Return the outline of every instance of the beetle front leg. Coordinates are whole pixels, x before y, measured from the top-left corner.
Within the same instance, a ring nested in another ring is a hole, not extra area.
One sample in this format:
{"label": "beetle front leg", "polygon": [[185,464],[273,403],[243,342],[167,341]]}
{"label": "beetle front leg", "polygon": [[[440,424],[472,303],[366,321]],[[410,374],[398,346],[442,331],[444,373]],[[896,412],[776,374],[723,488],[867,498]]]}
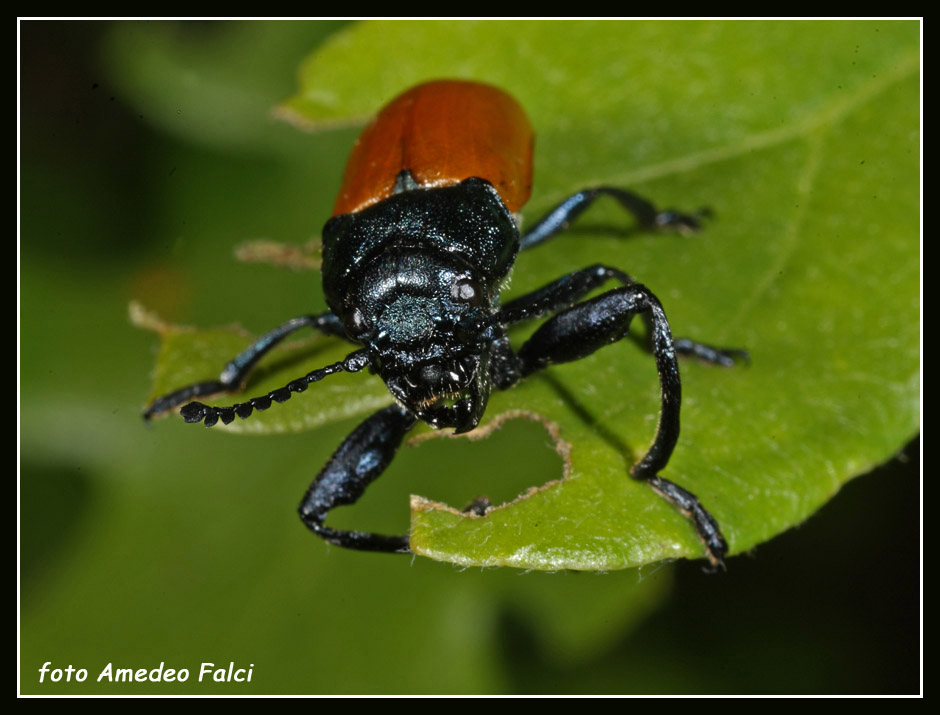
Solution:
{"label": "beetle front leg", "polygon": [[301,519],[311,531],[332,544],[356,550],[388,552],[409,552],[409,539],[408,535],[390,536],[364,532],[332,529],[324,524],[327,515],[334,507],[353,504],[361,497],[368,485],[381,475],[393,458],[405,435],[416,423],[415,416],[397,404],[381,410],[364,421],[352,432],[335,452],[311,485],[298,509]]}
{"label": "beetle front leg", "polygon": [[153,417],[171,409],[189,402],[195,398],[209,396],[224,392],[233,392],[241,387],[250,371],[259,360],[276,345],[293,332],[304,327],[310,327],[330,335],[346,337],[342,321],[330,312],[317,315],[306,315],[291,319],[260,337],[240,354],[227,363],[217,380],[205,381],[189,385],[155,399],[143,414],[144,419],[148,421]]}
{"label": "beetle front leg", "polygon": [[661,393],[661,410],[655,437],[647,452],[631,470],[632,477],[649,483],[653,489],[677,507],[692,523],[706,547],[706,554],[713,567],[722,567],[727,545],[715,520],[693,494],[657,475],[667,465],[678,439],[680,427],[681,385],[675,347],[668,322],[658,299],[643,285],[633,284],[616,289],[567,309],[544,323],[521,348],[516,355],[514,373],[521,379],[552,364],[579,360],[626,336],[632,319],[638,314],[648,316],[651,327],[651,347],[656,363]]}

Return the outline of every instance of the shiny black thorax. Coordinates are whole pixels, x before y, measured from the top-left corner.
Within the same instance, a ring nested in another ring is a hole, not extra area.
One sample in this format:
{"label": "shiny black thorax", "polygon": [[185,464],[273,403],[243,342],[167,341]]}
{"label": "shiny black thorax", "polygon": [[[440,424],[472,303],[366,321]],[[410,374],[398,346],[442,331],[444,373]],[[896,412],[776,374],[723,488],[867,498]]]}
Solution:
{"label": "shiny black thorax", "polygon": [[421,419],[436,427],[453,427],[460,433],[474,428],[484,413],[490,389],[489,367],[492,345],[503,332],[493,319],[499,308],[499,291],[515,260],[520,241],[516,223],[491,184],[475,177],[452,186],[432,188],[412,187],[360,211],[330,218],[323,230],[323,285],[329,308],[343,321],[349,338],[369,348],[371,363],[398,402]]}

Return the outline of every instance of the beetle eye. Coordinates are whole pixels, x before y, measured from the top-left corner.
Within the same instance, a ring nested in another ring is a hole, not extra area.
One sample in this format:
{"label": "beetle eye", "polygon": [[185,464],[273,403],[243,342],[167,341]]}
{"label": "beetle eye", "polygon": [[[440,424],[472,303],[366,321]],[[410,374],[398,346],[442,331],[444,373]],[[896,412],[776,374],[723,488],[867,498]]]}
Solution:
{"label": "beetle eye", "polygon": [[357,308],[347,315],[344,325],[349,336],[355,338],[359,338],[367,332],[369,327],[366,319],[361,310]]}
{"label": "beetle eye", "polygon": [[451,296],[454,301],[462,303],[473,304],[479,304],[481,295],[479,288],[473,281],[468,278],[460,278],[451,283]]}

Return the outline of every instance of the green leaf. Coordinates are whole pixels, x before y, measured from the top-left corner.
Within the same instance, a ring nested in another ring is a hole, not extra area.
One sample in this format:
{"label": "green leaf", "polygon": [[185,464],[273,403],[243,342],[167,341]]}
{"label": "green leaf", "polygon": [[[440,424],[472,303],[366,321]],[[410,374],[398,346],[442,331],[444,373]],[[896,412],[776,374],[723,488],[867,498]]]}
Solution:
{"label": "green leaf", "polygon": [[[537,131],[535,188],[525,216],[529,223],[570,193],[589,184],[628,186],[664,206],[713,208],[717,217],[702,234],[689,238],[634,233],[617,207],[599,204],[566,235],[518,257],[509,298],[598,261],[625,269],[658,294],[677,335],[750,350],[753,365],[728,370],[683,363],[683,435],[663,476],[695,492],[719,521],[734,553],[742,552],[805,520],[853,477],[888,459],[916,432],[919,420],[918,25],[912,22],[715,23],[395,23],[360,24],[336,35],[303,63],[300,90],[278,110],[306,127],[364,120],[401,89],[431,77],[471,77],[502,86],[519,98]],[[628,340],[577,363],[557,366],[492,399],[482,430],[509,415],[526,416],[546,425],[565,457],[565,474],[545,474],[545,484],[480,518],[417,500],[410,534],[415,552],[458,563],[545,569],[617,569],[669,558],[703,555],[690,523],[649,489],[626,476],[654,435],[659,397],[653,361]],[[263,433],[305,429],[369,412],[390,401],[378,378],[342,374],[235,428]],[[248,342],[227,332],[168,330],[158,362],[155,394],[210,376]],[[259,395],[350,352],[349,346],[318,338],[279,350],[247,388]],[[374,67],[376,55],[394,59]]]}

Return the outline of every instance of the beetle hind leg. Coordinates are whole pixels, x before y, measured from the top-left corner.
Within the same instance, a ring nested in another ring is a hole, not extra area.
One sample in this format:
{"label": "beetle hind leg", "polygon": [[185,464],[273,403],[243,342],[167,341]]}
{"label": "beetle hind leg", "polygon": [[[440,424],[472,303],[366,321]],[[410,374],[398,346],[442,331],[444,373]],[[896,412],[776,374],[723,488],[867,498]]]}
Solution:
{"label": "beetle hind leg", "polygon": [[[606,293],[563,309],[545,322],[515,354],[504,340],[498,346],[494,365],[494,382],[503,389],[531,374],[553,364],[581,360],[599,349],[627,336],[632,319],[640,314],[650,327],[648,341],[656,363],[661,395],[661,411],[653,443],[630,473],[634,479],[646,481],[657,493],[671,503],[691,522],[704,546],[712,569],[723,567],[727,546],[716,520],[692,493],[658,475],[668,463],[678,439],[680,428],[681,385],[676,355],[679,351],[674,343],[666,316],[657,298],[645,286],[631,282]],[[559,309],[574,296],[580,294],[585,286],[575,287],[579,280],[597,285],[604,277],[618,278],[625,283],[624,275],[614,269],[597,266],[565,277],[534,294],[530,300],[524,298],[505,307],[502,315],[508,320],[534,317],[548,309]],[[703,351],[716,349],[688,341]]]}
{"label": "beetle hind leg", "polygon": [[416,423],[415,416],[397,404],[379,411],[364,421],[351,433],[334,453],[307,491],[298,509],[302,521],[311,531],[332,544],[356,550],[387,552],[409,552],[409,539],[407,535],[392,536],[356,531],[334,529],[324,524],[327,515],[335,507],[352,504],[359,500],[370,483],[382,474],[393,458],[405,435]]}
{"label": "beetle hind leg", "polygon": [[530,230],[521,237],[520,250],[525,250],[541,243],[566,230],[573,221],[592,205],[597,198],[604,196],[612,197],[626,210],[633,215],[643,229],[691,235],[701,230],[703,218],[710,217],[712,212],[706,208],[687,214],[672,209],[660,210],[650,201],[632,192],[617,187],[601,186],[580,191],[566,199],[544,217]]}

